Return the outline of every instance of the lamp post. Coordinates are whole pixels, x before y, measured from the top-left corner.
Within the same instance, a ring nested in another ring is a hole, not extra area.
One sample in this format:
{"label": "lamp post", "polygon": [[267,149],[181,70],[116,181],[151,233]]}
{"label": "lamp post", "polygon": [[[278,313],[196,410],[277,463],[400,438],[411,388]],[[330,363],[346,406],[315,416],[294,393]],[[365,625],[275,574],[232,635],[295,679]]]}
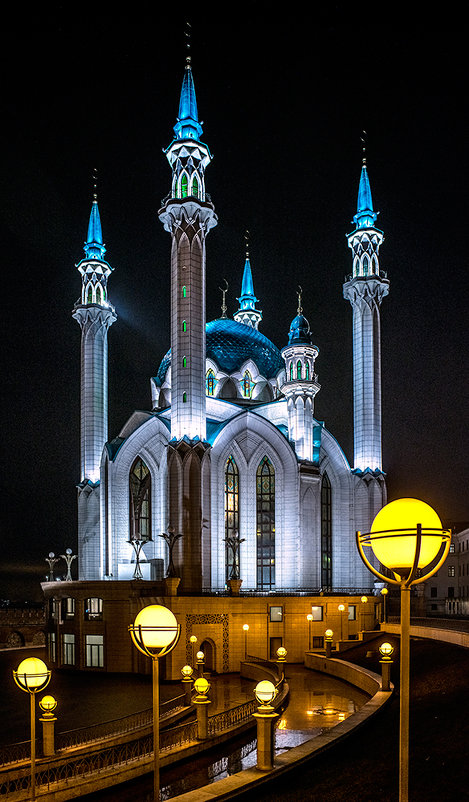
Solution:
{"label": "lamp post", "polygon": [[340,614],[340,621],[341,635],[340,639],[342,642],[343,638],[343,613],[345,610],[345,605],[343,604],[339,604],[338,606],[338,610]]}
{"label": "lamp post", "polygon": [[35,712],[35,694],[44,689],[48,685],[51,676],[51,672],[43,661],[34,657],[30,657],[23,660],[16,671],[13,671],[13,677],[15,682],[21,690],[28,692],[30,695],[30,727],[31,749],[31,800],[34,802],[36,798],[36,773],[35,769],[36,755]]}
{"label": "lamp post", "polygon": [[253,714],[257,721],[257,768],[262,771],[267,771],[273,769],[274,747],[274,724],[278,716],[271,704],[278,693],[273,683],[267,680],[262,680],[255,688],[254,692],[259,705],[257,712]]}
{"label": "lamp post", "polygon": [[382,622],[385,623],[387,622],[387,608],[386,610],[387,604],[386,605],[387,600],[387,596],[389,592],[387,588],[382,588],[380,592],[383,598],[383,605]]}
{"label": "lamp post", "polygon": [[282,646],[277,649],[277,662],[280,668],[281,674],[280,680],[283,684],[285,677],[285,665],[286,661],[287,651],[285,647]]}
{"label": "lamp post", "polygon": [[57,707],[57,701],[52,695],[45,695],[39,702],[39,706],[43,712],[43,714],[40,719],[42,724],[43,740],[43,752],[44,756],[50,756],[55,754],[55,747],[54,726],[57,719],[54,714],[54,712]]}
{"label": "lamp post", "polygon": [[312,626],[313,616],[311,613],[306,616],[308,622],[309,628],[309,651],[311,651],[312,645]]}
{"label": "lamp post", "polygon": [[365,609],[362,608],[361,613],[361,627],[360,627],[362,631],[364,630],[365,618],[366,605],[368,601],[368,600],[367,596],[363,595],[360,600],[362,604]]}
{"label": "lamp post", "polygon": [[191,635],[189,639],[190,645],[191,643],[192,653],[192,667],[196,666],[195,665],[195,645],[197,642],[197,636],[193,635]]}
{"label": "lamp post", "polygon": [[207,679],[204,677],[200,677],[195,680],[194,685],[197,695],[194,699],[197,712],[197,740],[204,740],[208,738],[208,705],[212,702],[206,697],[211,686]]}
{"label": "lamp post", "polygon": [[381,689],[384,691],[390,691],[390,672],[392,663],[391,656],[394,652],[394,648],[390,642],[383,642],[379,647],[379,651],[381,655],[382,676]]}
{"label": "lamp post", "polygon": [[330,628],[325,631],[325,640],[326,654],[326,658],[330,658],[331,656],[332,646],[333,632]]}
{"label": "lamp post", "polygon": [[243,627],[244,635],[244,658],[245,662],[247,658],[247,638],[249,629],[249,625],[244,623]]}
{"label": "lamp post", "polygon": [[[400,700],[399,773],[399,802],[408,802],[409,734],[410,623],[410,587],[425,581],[438,571],[448,554],[451,540],[451,530],[442,528],[438,515],[429,505],[416,499],[405,498],[391,502],[381,509],[375,518],[369,533],[356,533],[357,548],[363,561],[370,571],[382,581],[400,586],[401,594]],[[365,555],[364,548],[371,548],[377,560],[392,572],[393,578],[387,577],[372,565]]]}
{"label": "lamp post", "polygon": [[158,802],[159,797],[159,658],[169,653],[176,645],[180,636],[180,627],[173,613],[167,608],[161,605],[149,605],[141,610],[137,615],[133,624],[128,627],[134,645],[144,654],[152,659],[153,728],[154,772],[154,802]]}
{"label": "lamp post", "polygon": [[191,700],[192,682],[193,668],[189,665],[185,665],[181,670],[183,687],[184,691],[184,698],[185,706],[190,706]]}
{"label": "lamp post", "polygon": [[198,677],[203,677],[204,669],[204,658],[205,656],[203,651],[198,651],[196,656],[197,658],[197,667]]}

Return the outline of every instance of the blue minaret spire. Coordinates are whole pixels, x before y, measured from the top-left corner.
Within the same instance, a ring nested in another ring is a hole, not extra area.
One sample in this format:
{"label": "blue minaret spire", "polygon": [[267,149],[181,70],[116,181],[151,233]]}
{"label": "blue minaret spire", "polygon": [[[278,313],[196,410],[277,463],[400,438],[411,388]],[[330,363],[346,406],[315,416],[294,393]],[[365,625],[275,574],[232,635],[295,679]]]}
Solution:
{"label": "blue minaret spire", "polygon": [[93,259],[103,260],[104,254],[106,251],[103,240],[102,229],[96,192],[94,192],[88,228],[87,239],[84,246],[85,254],[87,259]]}
{"label": "blue minaret spire", "polygon": [[353,266],[352,275],[346,278],[343,288],[344,297],[350,301],[353,311],[353,384],[354,406],[354,469],[359,473],[367,471],[382,473],[381,430],[381,359],[380,336],[380,308],[382,300],[389,292],[389,282],[379,265],[379,249],[384,239],[383,233],[374,226],[378,214],[373,209],[372,198],[365,153],[363,155],[358,194],[357,211],[353,219],[356,228],[346,237],[353,254]]}
{"label": "blue minaret spire", "polygon": [[173,129],[177,140],[180,139],[190,138],[199,140],[203,130],[198,118],[198,113],[195,89],[191,65],[191,56],[186,57],[186,65],[180,97],[179,110],[177,121]]}
{"label": "blue minaret spire", "polygon": [[244,267],[241,291],[241,296],[237,299],[241,305],[234,316],[235,320],[257,329],[262,318],[262,312],[256,308],[255,304],[258,300],[254,292],[252,272],[249,255],[249,233],[247,230],[245,234],[246,246],[245,263]]}

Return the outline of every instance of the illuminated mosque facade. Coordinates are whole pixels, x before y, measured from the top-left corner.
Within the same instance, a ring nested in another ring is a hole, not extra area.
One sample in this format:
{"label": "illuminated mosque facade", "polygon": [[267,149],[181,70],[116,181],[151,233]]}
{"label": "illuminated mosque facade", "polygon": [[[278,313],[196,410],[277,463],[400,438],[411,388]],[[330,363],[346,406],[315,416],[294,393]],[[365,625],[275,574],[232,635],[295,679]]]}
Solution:
{"label": "illuminated mosque facade", "polygon": [[[353,310],[354,465],[350,466],[338,442],[314,413],[315,395],[320,391],[316,362],[318,354],[299,294],[297,311],[280,349],[265,336],[248,252],[240,282],[239,308],[231,320],[223,307],[221,318],[206,322],[206,237],[219,220],[204,184],[212,156],[202,137],[190,58],[186,65],[173,139],[165,151],[171,171],[170,191],[158,215],[171,240],[170,347],[151,380],[152,409],[134,412],[117,436],[108,440],[108,328],[118,319],[107,290],[112,268],[106,260],[97,197],[92,204],[84,259],[77,265],[82,278],[82,293],[72,312],[81,328],[81,479],[78,489],[79,579],[84,580],[131,580],[138,566],[144,579],[157,580],[168,571],[168,546],[161,534],[173,530],[177,536],[173,551],[174,573],[181,579],[180,590],[187,594],[225,590],[232,578],[242,579],[242,590],[260,593],[285,591],[340,592],[372,586],[371,576],[360,561],[355,544],[355,530],[368,531],[376,512],[387,502],[381,450],[380,304],[390,285],[378,262],[383,234],[376,227],[366,161],[362,165],[354,230],[348,236],[353,268],[342,289]],[[134,559],[140,548],[140,566]]]}

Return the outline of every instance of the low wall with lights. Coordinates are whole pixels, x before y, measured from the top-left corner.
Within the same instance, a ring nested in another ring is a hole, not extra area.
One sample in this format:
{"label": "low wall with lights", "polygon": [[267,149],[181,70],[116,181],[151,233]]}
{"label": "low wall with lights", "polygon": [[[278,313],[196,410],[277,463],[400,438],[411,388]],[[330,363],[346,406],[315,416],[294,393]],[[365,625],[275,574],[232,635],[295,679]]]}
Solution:
{"label": "low wall with lights", "polygon": [[305,667],[346,681],[368,694],[372,696],[380,690],[381,686],[381,677],[377,674],[361,667],[344,661],[332,658],[328,659],[320,655],[305,653]]}
{"label": "low wall with lights", "polygon": [[[469,632],[447,629],[443,629],[426,625],[422,626],[411,624],[410,629],[410,637],[433,639],[469,648]],[[387,623],[381,627],[381,631],[391,634],[400,635],[400,625]]]}

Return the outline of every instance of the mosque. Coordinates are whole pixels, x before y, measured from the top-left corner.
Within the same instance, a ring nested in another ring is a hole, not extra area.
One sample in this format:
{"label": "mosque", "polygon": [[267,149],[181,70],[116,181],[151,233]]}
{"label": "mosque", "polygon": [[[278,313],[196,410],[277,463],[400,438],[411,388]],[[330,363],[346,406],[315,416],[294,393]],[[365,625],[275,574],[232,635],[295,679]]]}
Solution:
{"label": "mosque", "polygon": [[[383,234],[377,227],[365,158],[361,170],[354,227],[347,239],[352,255],[351,272],[343,286],[343,296],[352,305],[354,436],[353,468],[333,435],[314,415],[315,395],[320,392],[318,354],[299,292],[297,313],[279,348],[267,336],[255,289],[255,274],[247,249],[236,314],[230,319],[223,304],[221,318],[206,322],[206,241],[218,218],[204,182],[212,156],[203,140],[190,57],[186,63],[173,139],[165,151],[171,172],[170,189],[158,216],[170,238],[170,347],[151,379],[151,409],[134,411],[117,436],[108,437],[108,329],[118,318],[112,299],[112,266],[107,260],[96,195],[93,199],[84,256],[77,266],[82,280],[81,295],[72,312],[81,329],[81,475],[78,490],[78,583],[63,583],[62,596],[72,593],[64,585],[94,587],[92,599],[118,593],[139,580],[150,596],[165,596],[157,589],[165,576],[177,580],[169,596],[192,606],[183,614],[197,624],[196,614],[208,594],[222,596],[225,612],[229,601],[287,595],[359,594],[373,586],[372,577],[361,561],[355,545],[355,530],[368,531],[375,515],[386,502],[385,476],[382,469],[381,425],[380,306],[390,284],[378,261]],[[229,663],[223,629],[223,668]],[[44,584],[46,595],[57,595],[58,589]]]}

